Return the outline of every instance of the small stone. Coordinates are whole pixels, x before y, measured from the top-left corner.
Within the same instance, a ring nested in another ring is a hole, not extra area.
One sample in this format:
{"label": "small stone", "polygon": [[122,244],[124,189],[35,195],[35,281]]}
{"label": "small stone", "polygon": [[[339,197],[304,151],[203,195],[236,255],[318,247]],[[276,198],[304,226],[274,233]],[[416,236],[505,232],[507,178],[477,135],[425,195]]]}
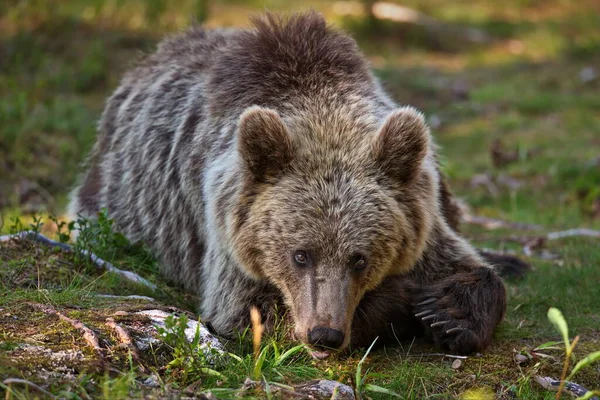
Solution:
{"label": "small stone", "polygon": [[582,83],[587,83],[595,80],[598,76],[594,67],[588,66],[589,67],[585,67],[579,72],[579,77]]}
{"label": "small stone", "polygon": [[452,369],[456,370],[460,368],[462,364],[462,361],[459,359],[455,359],[452,364]]}
{"label": "small stone", "polygon": [[529,360],[528,357],[522,354],[518,353],[519,354],[515,354],[514,359],[517,364],[520,364],[525,362]]}
{"label": "small stone", "polygon": [[142,384],[148,387],[152,388],[156,388],[160,387],[160,382],[157,376],[153,374],[154,375],[151,375],[142,382]]}
{"label": "small stone", "polygon": [[304,395],[308,398],[325,399],[331,399],[334,393],[336,393],[335,399],[340,400],[355,400],[354,390],[349,386],[336,381],[328,380],[317,380],[300,384],[295,386],[295,391]]}
{"label": "small stone", "polygon": [[199,397],[199,400],[218,400],[218,399],[213,393],[209,392],[203,392],[205,393],[201,393]]}
{"label": "small stone", "polygon": [[117,311],[112,315],[117,316],[127,316],[130,314],[126,311]]}

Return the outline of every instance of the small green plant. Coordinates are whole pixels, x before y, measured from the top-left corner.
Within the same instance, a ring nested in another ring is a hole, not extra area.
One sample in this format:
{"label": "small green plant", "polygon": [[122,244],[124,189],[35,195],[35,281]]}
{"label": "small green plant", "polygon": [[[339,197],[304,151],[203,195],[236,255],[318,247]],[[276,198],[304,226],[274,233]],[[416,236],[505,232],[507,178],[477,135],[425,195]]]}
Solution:
{"label": "small green plant", "polygon": [[20,232],[24,230],[23,224],[22,223],[19,217],[14,217],[16,218],[11,218],[11,224],[9,227],[9,233],[11,234],[15,234]]}
{"label": "small green plant", "polygon": [[76,229],[79,233],[75,246],[78,251],[78,255],[81,251],[93,253],[109,260],[113,258],[118,250],[128,246],[128,241],[121,233],[117,232],[113,229],[113,220],[109,218],[106,209],[102,209],[98,214],[96,219],[78,218],[76,222],[67,226],[69,231]]}
{"label": "small green plant", "polygon": [[[563,366],[563,370],[561,376],[561,382],[556,397],[557,400],[559,400],[562,394],[565,383],[573,377],[578,371],[587,366],[600,359],[600,351],[593,352],[589,354],[577,363],[571,371],[571,373],[567,375],[570,360],[574,357],[573,351],[579,340],[579,336],[576,336],[572,342],[570,341],[569,336],[568,325],[561,311],[555,308],[550,308],[547,315],[550,321],[561,335],[562,335],[565,346],[565,358]],[[578,398],[577,400],[583,400],[591,398],[593,395],[600,394],[600,391],[590,391],[584,396]]]}
{"label": "small green plant", "polygon": [[264,346],[255,359],[253,370],[253,379],[256,380],[264,379],[264,371],[267,369],[277,374],[278,367],[283,366],[285,361],[306,349],[304,344],[297,345],[281,353],[275,339],[268,344]]}
{"label": "small green plant", "polygon": [[365,361],[367,357],[377,340],[377,337],[367,350],[362,358],[359,362],[357,366],[355,377],[355,389],[357,398],[362,399],[365,395],[366,392],[370,392],[384,394],[394,397],[401,397],[400,395],[386,388],[379,386],[371,384],[365,383],[366,381],[372,374],[367,370],[363,376],[362,372],[362,368]]}
{"label": "small green plant", "polygon": [[159,334],[168,345],[172,347],[173,351],[173,359],[168,365],[168,370],[172,373],[177,371],[181,373],[183,382],[190,382],[208,376],[215,377],[222,380],[226,380],[226,377],[213,368],[224,365],[223,360],[218,352],[201,342],[200,329],[199,323],[192,341],[189,341],[185,332],[188,327],[188,320],[187,315],[183,314],[177,318],[171,315],[165,319],[165,326],[157,328]]}
{"label": "small green plant", "polygon": [[58,240],[62,243],[68,243],[71,237],[71,233],[74,228],[75,224],[74,220],[69,223],[63,221],[59,221],[57,217],[51,214],[48,218],[55,224],[57,232],[56,233]]}

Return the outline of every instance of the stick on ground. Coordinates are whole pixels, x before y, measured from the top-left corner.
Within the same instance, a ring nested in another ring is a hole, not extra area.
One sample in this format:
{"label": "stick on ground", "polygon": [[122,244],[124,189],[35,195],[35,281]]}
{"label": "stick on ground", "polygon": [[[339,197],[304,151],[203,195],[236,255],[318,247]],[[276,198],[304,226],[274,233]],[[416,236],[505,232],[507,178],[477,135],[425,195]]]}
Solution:
{"label": "stick on ground", "polygon": [[48,246],[57,247],[65,251],[72,252],[78,251],[82,255],[89,257],[97,268],[114,273],[130,281],[141,284],[154,290],[156,289],[156,285],[155,285],[139,275],[133,272],[122,270],[92,253],[86,250],[77,250],[65,243],[58,242],[48,238],[43,235],[33,231],[23,231],[18,233],[9,235],[4,235],[0,236],[0,242],[7,242],[13,240],[30,240],[41,243]]}

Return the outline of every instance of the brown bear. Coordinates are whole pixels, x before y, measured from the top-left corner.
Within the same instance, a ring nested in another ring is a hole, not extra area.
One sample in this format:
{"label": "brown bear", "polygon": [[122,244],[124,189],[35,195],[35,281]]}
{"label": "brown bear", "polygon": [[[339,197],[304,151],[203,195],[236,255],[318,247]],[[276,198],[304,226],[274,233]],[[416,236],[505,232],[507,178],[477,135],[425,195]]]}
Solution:
{"label": "brown bear", "polygon": [[145,241],[160,259],[163,273],[201,296],[200,315],[221,335],[227,336],[248,326],[250,306],[258,306],[267,325],[273,322],[276,312],[289,314],[297,340],[319,347],[340,349],[369,344],[374,340],[425,334],[442,347],[461,354],[482,350],[491,342],[493,331],[503,317],[506,306],[505,286],[492,266],[456,232],[457,210],[437,168],[436,149],[422,114],[411,107],[400,107],[384,92],[352,38],[328,26],[322,17],[314,12],[282,18],[269,14],[257,19],[250,30],[205,30],[197,27],[163,41],[156,52],[127,74],[106,105],[85,176],[72,195],[70,214],[91,217],[105,207],[116,228],[134,242]]}

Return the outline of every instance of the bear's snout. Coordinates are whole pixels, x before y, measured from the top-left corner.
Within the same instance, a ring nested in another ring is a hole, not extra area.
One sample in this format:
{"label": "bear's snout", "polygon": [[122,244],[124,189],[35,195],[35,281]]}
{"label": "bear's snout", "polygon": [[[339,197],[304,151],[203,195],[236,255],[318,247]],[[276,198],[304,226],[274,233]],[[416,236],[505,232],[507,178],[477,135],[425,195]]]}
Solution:
{"label": "bear's snout", "polygon": [[343,345],[345,336],[343,332],[339,330],[321,326],[318,326],[314,328],[309,330],[308,335],[308,340],[310,344],[316,346],[337,349]]}

